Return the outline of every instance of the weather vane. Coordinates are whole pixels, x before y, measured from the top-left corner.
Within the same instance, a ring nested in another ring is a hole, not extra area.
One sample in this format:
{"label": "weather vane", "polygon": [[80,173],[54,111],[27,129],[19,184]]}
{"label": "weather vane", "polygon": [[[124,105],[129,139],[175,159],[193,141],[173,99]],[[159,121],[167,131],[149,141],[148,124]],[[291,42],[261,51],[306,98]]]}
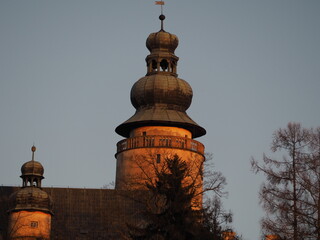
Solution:
{"label": "weather vane", "polygon": [[163,5],[165,4],[164,1],[155,1],[156,6],[157,5],[160,5],[161,7],[161,15],[163,15]]}
{"label": "weather vane", "polygon": [[161,7],[161,16],[160,14],[159,18],[161,21],[161,31],[165,31],[163,29],[163,22],[165,18],[165,16],[163,14],[163,5],[165,4],[164,1],[155,1],[156,6],[157,5],[160,5]]}

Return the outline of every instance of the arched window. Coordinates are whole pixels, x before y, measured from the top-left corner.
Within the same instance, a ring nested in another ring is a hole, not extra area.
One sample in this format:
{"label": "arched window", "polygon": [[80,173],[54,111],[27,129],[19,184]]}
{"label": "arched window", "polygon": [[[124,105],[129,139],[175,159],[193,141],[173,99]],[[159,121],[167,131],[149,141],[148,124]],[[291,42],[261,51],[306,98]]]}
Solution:
{"label": "arched window", "polygon": [[168,63],[166,59],[164,59],[160,62],[160,66],[164,72],[165,71],[168,69]]}
{"label": "arched window", "polygon": [[32,186],[32,182],[30,178],[28,178],[27,181],[27,186]]}
{"label": "arched window", "polygon": [[155,71],[157,71],[157,62],[154,60],[152,60],[152,69]]}
{"label": "arched window", "polygon": [[33,179],[33,186],[39,187],[38,186],[38,180],[37,179]]}

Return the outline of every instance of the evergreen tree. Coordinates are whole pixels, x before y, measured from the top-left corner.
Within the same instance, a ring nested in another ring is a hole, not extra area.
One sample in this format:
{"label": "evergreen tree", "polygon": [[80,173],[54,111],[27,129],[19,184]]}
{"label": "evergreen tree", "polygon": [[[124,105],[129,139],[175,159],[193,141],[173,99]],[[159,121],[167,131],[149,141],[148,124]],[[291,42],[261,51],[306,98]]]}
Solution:
{"label": "evergreen tree", "polygon": [[[156,171],[156,180],[152,181],[146,181],[146,187],[148,191],[145,191],[143,219],[147,219],[139,226],[128,225],[130,238],[134,240],[206,240],[223,240],[223,233],[233,231],[228,224],[232,222],[232,213],[224,210],[218,194],[211,200],[207,200],[203,208],[193,204],[193,199],[196,198],[199,191],[199,183],[189,178],[190,170],[188,164],[176,155],[171,158],[166,158],[164,166],[161,171]],[[221,187],[224,185],[225,181],[220,172],[218,175],[210,174],[215,181],[209,190],[222,193]],[[217,179],[222,179],[223,183],[221,184]],[[233,240],[240,239],[237,235]]]}
{"label": "evergreen tree", "polygon": [[188,168],[187,164],[176,155],[171,158],[166,158],[165,161],[166,166],[165,170],[157,173],[156,180],[155,182],[147,182],[146,185],[148,190],[148,194],[146,202],[146,209],[144,213],[147,220],[145,226],[137,227],[129,226],[131,238],[135,240],[152,239],[161,239],[182,240],[187,239],[189,240],[196,239],[198,228],[201,221],[200,212],[192,209],[192,200],[195,196],[194,182],[190,182],[186,181],[187,178]]}

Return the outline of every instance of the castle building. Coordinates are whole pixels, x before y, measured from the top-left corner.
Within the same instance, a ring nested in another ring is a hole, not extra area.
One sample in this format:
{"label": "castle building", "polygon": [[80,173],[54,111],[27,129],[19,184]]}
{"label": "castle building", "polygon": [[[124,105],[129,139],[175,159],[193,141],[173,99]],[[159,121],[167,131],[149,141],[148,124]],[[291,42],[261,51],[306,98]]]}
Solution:
{"label": "castle building", "polygon": [[[32,160],[24,164],[21,168],[23,183],[21,188],[6,186],[0,187],[0,238],[17,239],[21,240],[52,239],[63,240],[122,239],[123,230],[128,222],[134,222],[139,220],[140,205],[124,194],[130,190],[141,190],[145,189],[144,183],[146,178],[155,179],[155,171],[161,166],[165,158],[177,155],[186,162],[193,171],[187,181],[196,181],[201,189],[202,183],[202,166],[204,159],[204,148],[203,144],[193,139],[205,135],[206,131],[189,117],[186,112],[191,104],[193,95],[191,86],[182,79],[178,78],[177,69],[178,58],[174,52],[178,45],[178,38],[173,34],[166,32],[163,27],[165,19],[164,15],[160,15],[161,25],[160,31],[150,34],[145,44],[151,53],[146,57],[147,73],[134,84],[131,90],[131,102],[136,110],[135,114],[116,128],[116,132],[125,138],[117,143],[116,157],[117,161],[115,189],[41,188],[44,170],[42,165],[34,160],[35,147],[32,148]],[[194,202],[198,208],[202,201],[201,194]],[[136,191],[129,191],[134,195]]]}

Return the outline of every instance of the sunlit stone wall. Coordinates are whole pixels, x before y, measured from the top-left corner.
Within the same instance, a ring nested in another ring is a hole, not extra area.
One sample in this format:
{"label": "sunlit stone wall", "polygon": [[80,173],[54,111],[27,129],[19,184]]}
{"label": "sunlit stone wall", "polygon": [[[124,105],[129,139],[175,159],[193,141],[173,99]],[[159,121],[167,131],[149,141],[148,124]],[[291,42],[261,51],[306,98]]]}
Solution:
{"label": "sunlit stone wall", "polygon": [[19,211],[10,213],[9,220],[8,232],[9,240],[19,239],[28,240],[35,239],[40,238],[38,239],[48,240],[50,239],[51,225],[51,216],[49,213],[45,213],[40,211]]}
{"label": "sunlit stone wall", "polygon": [[[176,127],[149,126],[134,129],[130,134],[130,138],[125,140],[121,144],[126,145],[118,148],[118,152],[116,155],[117,160],[116,179],[116,189],[145,189],[146,185],[145,186],[146,181],[155,180],[155,172],[160,171],[164,167],[165,159],[172,157],[176,154],[184,161],[188,164],[189,173],[189,177],[185,179],[185,183],[196,180],[197,189],[197,193],[202,192],[202,179],[201,172],[203,168],[204,154],[204,147],[201,143],[191,139],[193,135],[188,130]],[[195,201],[197,204],[202,202],[202,197],[200,194]]]}

